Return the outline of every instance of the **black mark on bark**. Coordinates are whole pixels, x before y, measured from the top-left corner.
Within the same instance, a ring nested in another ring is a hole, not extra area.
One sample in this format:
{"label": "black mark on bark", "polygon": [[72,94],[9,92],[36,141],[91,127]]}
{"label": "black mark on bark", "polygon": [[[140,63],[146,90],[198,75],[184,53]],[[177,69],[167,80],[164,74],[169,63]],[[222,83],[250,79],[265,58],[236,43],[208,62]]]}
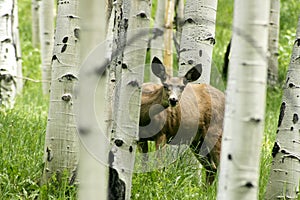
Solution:
{"label": "black mark on bark", "polygon": [[280,113],[278,121],[278,127],[280,127],[284,116],[286,107],[286,103],[284,102],[282,102],[280,109]]}
{"label": "black mark on bark", "polygon": [[68,36],[64,37],[62,41],[63,43],[67,43],[68,41],[68,37],[66,37]]}
{"label": "black mark on bark", "polygon": [[108,190],[109,200],[124,200],[125,198],[125,191],[126,187],[124,181],[122,181],[119,177],[118,171],[113,168],[109,168],[109,186]]}
{"label": "black mark on bark", "polygon": [[75,28],[74,31],[74,35],[76,39],[79,39],[80,37],[80,28]]}
{"label": "black mark on bark", "polygon": [[139,87],[138,81],[136,80],[135,80],[128,82],[127,86],[128,85],[129,85],[133,87]]}
{"label": "black mark on bark", "polygon": [[293,122],[295,125],[298,121],[299,120],[298,115],[297,113],[294,113],[293,118]]}
{"label": "black mark on bark", "polygon": [[228,160],[232,160],[232,155],[230,154],[228,154]]}
{"label": "black mark on bark", "polygon": [[251,182],[247,182],[245,185],[245,187],[249,188],[253,188],[254,186]]}
{"label": "black mark on bark", "polygon": [[67,46],[68,45],[64,44],[61,50],[61,53],[65,52],[67,48]]}
{"label": "black mark on bark", "polygon": [[115,143],[117,147],[121,147],[124,143],[124,141],[120,139],[116,139],[115,142]]}
{"label": "black mark on bark", "polygon": [[272,157],[274,158],[278,152],[279,152],[280,148],[279,144],[276,142],[275,141],[272,151]]}
{"label": "black mark on bark", "polygon": [[47,147],[46,151],[47,155],[47,161],[50,162],[53,158],[52,150],[48,147]]}

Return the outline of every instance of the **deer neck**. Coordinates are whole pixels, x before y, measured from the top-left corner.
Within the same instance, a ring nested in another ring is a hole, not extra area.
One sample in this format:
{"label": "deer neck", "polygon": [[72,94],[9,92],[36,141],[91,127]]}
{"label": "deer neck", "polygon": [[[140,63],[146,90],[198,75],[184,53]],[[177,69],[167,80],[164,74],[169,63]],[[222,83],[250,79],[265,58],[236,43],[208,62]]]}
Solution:
{"label": "deer neck", "polygon": [[168,100],[164,100],[163,97],[163,87],[161,84],[157,89],[149,91],[143,92],[142,105],[142,107],[140,113],[141,117],[140,118],[140,124],[142,125],[146,125],[150,123],[152,117],[158,114],[168,107],[169,105]]}

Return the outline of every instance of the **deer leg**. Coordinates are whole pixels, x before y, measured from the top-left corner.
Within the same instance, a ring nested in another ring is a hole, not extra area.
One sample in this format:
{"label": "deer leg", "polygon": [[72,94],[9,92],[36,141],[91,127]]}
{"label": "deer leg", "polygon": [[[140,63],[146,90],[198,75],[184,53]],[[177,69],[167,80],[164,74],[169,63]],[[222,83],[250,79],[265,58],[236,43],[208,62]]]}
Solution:
{"label": "deer leg", "polygon": [[217,171],[217,167],[214,161],[214,156],[211,154],[214,154],[214,152],[210,152],[215,150],[216,149],[212,149],[211,151],[209,149],[203,141],[197,142],[193,141],[190,147],[197,159],[205,169],[206,173],[206,183],[210,185],[213,183]]}
{"label": "deer leg", "polygon": [[162,148],[166,143],[167,141],[166,134],[162,133],[160,134],[156,137],[155,143],[156,149],[157,150],[158,150]]}
{"label": "deer leg", "polygon": [[210,185],[212,184],[215,179],[216,174],[217,172],[217,168],[215,164],[210,155],[211,154],[208,154],[204,157],[203,157],[199,160],[202,165],[205,169],[206,173],[206,183]]}
{"label": "deer leg", "polygon": [[148,154],[147,156],[148,150],[148,141],[140,141],[138,142],[138,146],[139,150],[143,153],[143,160],[145,163],[148,159]]}
{"label": "deer leg", "polygon": [[160,134],[159,133],[155,139],[155,144],[157,156],[160,161],[162,161],[163,155],[165,152],[163,148],[167,141],[166,135],[167,134],[161,133]]}
{"label": "deer leg", "polygon": [[217,171],[213,169],[206,169],[206,183],[210,185],[212,184],[215,179]]}

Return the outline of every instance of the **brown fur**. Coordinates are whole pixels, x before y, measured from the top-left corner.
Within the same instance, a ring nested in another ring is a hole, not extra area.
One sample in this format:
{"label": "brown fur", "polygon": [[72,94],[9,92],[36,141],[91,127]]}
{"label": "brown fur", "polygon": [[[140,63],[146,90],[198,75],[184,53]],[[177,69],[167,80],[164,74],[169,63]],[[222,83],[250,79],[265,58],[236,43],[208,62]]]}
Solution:
{"label": "brown fur", "polygon": [[[144,154],[148,152],[148,148],[147,141],[151,140],[156,142],[156,147],[157,149],[166,143],[174,144],[175,145],[181,143],[189,143],[192,151],[207,171],[207,182],[212,183],[218,166],[220,161],[221,142],[224,111],[224,94],[216,88],[206,84],[187,84],[181,96],[179,103],[173,107],[169,106],[167,98],[165,94],[164,88],[161,84],[145,83],[142,88],[142,95],[140,117],[140,137],[139,144]],[[151,108],[154,104],[159,104],[155,106]],[[152,109],[149,114],[150,108]]]}

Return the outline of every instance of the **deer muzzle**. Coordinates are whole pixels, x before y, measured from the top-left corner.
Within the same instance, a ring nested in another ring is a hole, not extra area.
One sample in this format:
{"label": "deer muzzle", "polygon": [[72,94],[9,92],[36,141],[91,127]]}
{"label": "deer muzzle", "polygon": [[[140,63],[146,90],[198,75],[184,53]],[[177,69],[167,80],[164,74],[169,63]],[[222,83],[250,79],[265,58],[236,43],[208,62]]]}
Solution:
{"label": "deer muzzle", "polygon": [[177,95],[173,95],[173,93],[169,98],[169,104],[173,107],[177,105],[178,99]]}

